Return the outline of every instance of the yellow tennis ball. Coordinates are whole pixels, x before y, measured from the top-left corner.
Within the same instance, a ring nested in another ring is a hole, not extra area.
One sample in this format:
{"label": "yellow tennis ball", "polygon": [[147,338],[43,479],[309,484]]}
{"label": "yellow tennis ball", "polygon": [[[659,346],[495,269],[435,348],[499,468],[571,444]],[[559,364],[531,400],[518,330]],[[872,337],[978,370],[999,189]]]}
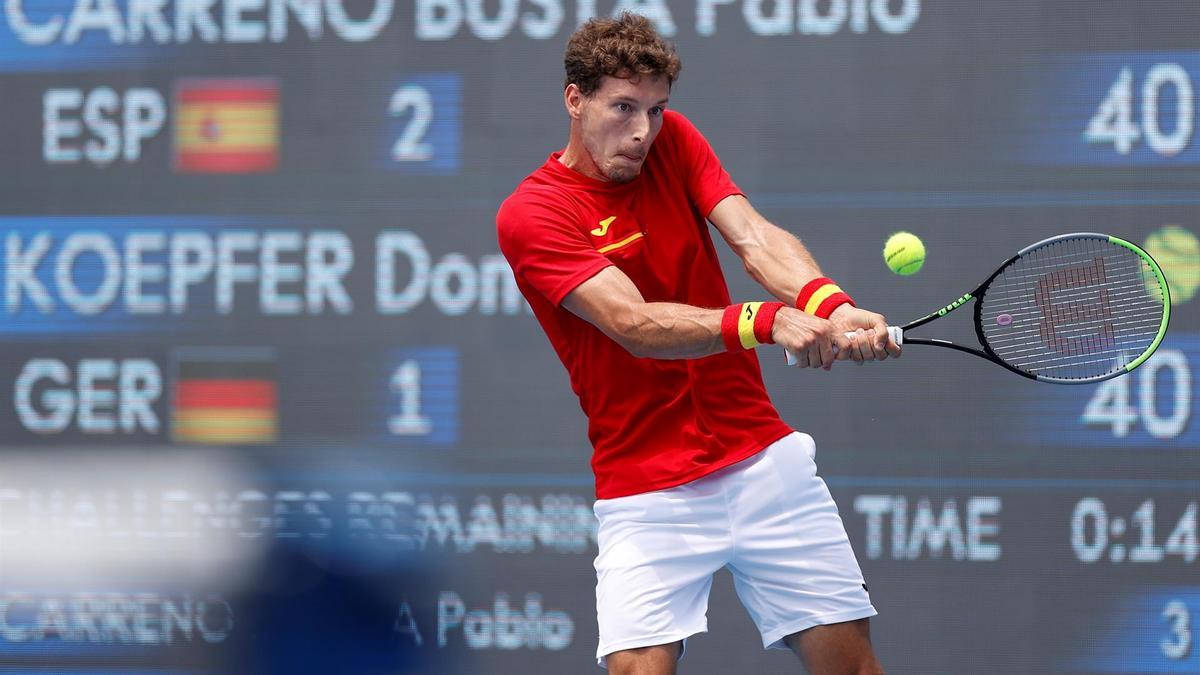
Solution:
{"label": "yellow tennis ball", "polygon": [[1153,232],[1146,239],[1144,248],[1160,265],[1169,285],[1171,305],[1178,305],[1192,299],[1200,286],[1200,240],[1194,232],[1177,225],[1169,225]]}
{"label": "yellow tennis ball", "polygon": [[883,251],[883,255],[886,265],[896,274],[906,276],[914,274],[922,268],[925,258],[926,251],[923,243],[917,236],[909,232],[901,231],[890,236],[886,242]]}

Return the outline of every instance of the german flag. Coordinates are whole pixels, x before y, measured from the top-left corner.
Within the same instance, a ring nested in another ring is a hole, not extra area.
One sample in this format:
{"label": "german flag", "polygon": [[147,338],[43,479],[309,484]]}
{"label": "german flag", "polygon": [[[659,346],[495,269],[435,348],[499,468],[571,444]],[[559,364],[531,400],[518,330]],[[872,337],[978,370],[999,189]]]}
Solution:
{"label": "german flag", "polygon": [[279,144],[279,94],[276,80],[263,78],[229,78],[225,79],[186,79],[178,81],[175,89],[174,168],[177,172],[194,173],[250,173],[274,171],[278,167]]}
{"label": "german flag", "polygon": [[216,351],[209,356],[190,354],[177,360],[178,371],[173,393],[172,437],[176,442],[214,444],[256,444],[274,442],[277,436],[278,418],[278,400],[274,360],[260,352],[237,353]]}

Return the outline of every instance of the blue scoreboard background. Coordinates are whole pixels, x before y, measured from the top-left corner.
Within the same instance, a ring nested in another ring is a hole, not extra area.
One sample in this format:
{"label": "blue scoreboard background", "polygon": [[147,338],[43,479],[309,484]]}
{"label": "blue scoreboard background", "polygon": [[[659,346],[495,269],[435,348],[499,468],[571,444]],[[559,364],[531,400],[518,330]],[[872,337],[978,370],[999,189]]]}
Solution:
{"label": "blue scoreboard background", "polygon": [[[1200,356],[1200,142],[1197,138],[1200,3],[1055,0],[7,0],[0,15],[0,390],[0,673],[574,673],[594,670],[596,529],[585,422],[563,372],[497,249],[494,211],[520,180],[566,142],[561,59],[567,35],[586,18],[636,10],[676,43],[685,66],[670,103],[696,122],[757,208],[805,241],[827,272],[860,302],[900,323],[952,301],[1018,248],[1060,232],[1103,231],[1144,245],[1164,267],[1172,289],[1172,328],[1156,355],[1133,374],[1093,386],[1039,385],[963,355],[913,347],[899,361],[807,373],[782,368],[782,354],[759,350],[767,385],[785,421],[817,438],[819,467],[833,493],[879,610],[872,634],[885,668],[896,673],[1200,673],[1200,422],[1196,419]],[[764,651],[724,572],[715,582],[707,633],[690,640],[682,673],[796,673],[791,654]],[[900,229],[922,236],[930,257],[917,276],[892,276],[879,255],[885,237]],[[764,298],[725,249],[721,252],[734,298]],[[949,317],[937,332],[968,336],[966,319]]]}

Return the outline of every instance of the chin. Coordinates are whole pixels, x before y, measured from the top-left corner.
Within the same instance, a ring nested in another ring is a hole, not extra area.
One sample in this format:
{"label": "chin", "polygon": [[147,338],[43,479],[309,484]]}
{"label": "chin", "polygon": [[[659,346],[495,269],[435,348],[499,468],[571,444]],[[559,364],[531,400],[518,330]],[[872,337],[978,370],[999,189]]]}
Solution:
{"label": "chin", "polygon": [[611,182],[622,183],[629,182],[635,179],[640,173],[640,166],[635,169],[622,169],[616,168],[610,169],[607,173],[607,177]]}

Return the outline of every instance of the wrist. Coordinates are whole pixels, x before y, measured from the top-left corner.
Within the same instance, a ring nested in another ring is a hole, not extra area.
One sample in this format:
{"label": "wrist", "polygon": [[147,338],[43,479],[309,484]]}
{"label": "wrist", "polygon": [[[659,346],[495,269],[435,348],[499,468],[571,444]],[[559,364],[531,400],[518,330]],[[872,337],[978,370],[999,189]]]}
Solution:
{"label": "wrist", "polygon": [[835,311],[846,305],[856,306],[853,300],[835,283],[827,277],[819,277],[806,283],[797,296],[795,308],[823,319],[829,319]]}
{"label": "wrist", "polygon": [[856,307],[852,301],[838,305],[830,314],[828,319],[831,321],[838,321],[844,318],[848,314],[856,310]]}
{"label": "wrist", "polygon": [[722,338],[727,351],[734,352],[752,349],[763,344],[774,344],[772,333],[776,314],[784,305],[779,302],[749,302],[727,306],[722,317],[721,328]]}

